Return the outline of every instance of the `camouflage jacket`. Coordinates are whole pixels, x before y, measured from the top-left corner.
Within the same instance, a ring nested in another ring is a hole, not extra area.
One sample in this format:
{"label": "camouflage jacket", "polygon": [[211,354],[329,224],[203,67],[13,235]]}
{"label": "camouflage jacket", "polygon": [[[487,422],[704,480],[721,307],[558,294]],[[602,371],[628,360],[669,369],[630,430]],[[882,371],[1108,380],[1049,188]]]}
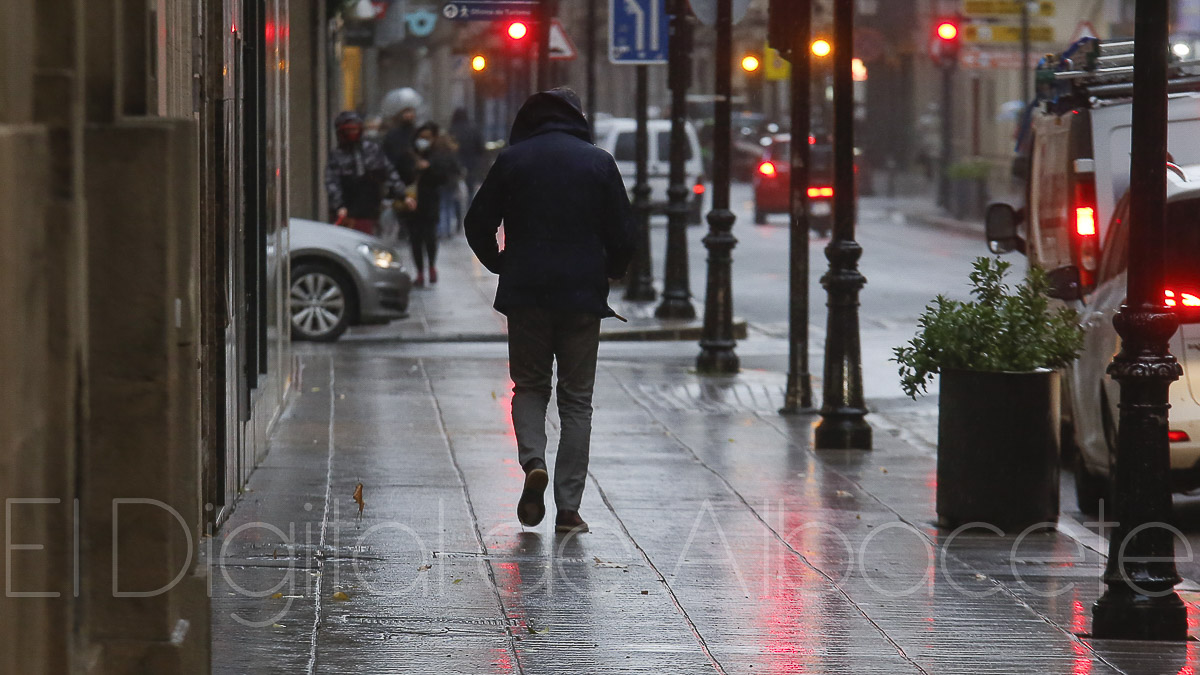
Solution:
{"label": "camouflage jacket", "polygon": [[378,144],[370,141],[363,141],[349,146],[339,146],[330,152],[325,179],[331,214],[335,214],[341,208],[346,208],[350,218],[378,219],[383,199],[403,198],[405,187],[397,172]]}

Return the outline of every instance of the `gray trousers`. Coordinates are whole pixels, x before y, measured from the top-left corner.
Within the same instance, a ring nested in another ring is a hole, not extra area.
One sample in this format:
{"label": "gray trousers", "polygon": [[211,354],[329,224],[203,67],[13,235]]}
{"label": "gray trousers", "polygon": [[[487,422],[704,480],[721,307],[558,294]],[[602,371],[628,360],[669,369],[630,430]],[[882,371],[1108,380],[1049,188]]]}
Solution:
{"label": "gray trousers", "polygon": [[553,474],[555,505],[560,510],[578,510],[586,484],[590,445],[593,391],[596,371],[600,318],[593,314],[553,312],[539,308],[512,308],[508,313],[508,330],[510,373],[513,384],[512,416],[521,466],[536,458],[545,459],[547,439],[546,414],[551,394],[552,368],[557,360],[557,400],[561,423],[561,435]]}

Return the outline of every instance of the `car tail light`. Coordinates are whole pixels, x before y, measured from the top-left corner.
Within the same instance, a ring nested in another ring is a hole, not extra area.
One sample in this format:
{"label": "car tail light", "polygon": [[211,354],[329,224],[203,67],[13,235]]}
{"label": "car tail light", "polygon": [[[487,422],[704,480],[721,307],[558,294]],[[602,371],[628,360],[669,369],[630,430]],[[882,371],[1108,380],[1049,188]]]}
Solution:
{"label": "car tail light", "polygon": [[1094,273],[1097,267],[1099,255],[1098,250],[1098,232],[1096,214],[1096,193],[1093,173],[1076,174],[1073,203],[1074,227],[1075,261],[1080,270],[1081,282],[1086,289],[1093,285]]}
{"label": "car tail light", "polygon": [[809,187],[807,193],[809,198],[832,198],[834,193],[832,187]]}
{"label": "car tail light", "polygon": [[758,171],[762,176],[769,177],[776,176],[777,170],[773,162],[769,161],[763,161],[758,167]]}
{"label": "car tail light", "polygon": [[1200,308],[1200,295],[1184,292],[1179,292],[1169,289],[1164,291],[1164,305],[1169,308],[1183,307]]}
{"label": "car tail light", "polygon": [[1180,442],[1186,442],[1190,441],[1190,438],[1186,431],[1178,430],[1170,430],[1168,433],[1168,440],[1173,443]]}

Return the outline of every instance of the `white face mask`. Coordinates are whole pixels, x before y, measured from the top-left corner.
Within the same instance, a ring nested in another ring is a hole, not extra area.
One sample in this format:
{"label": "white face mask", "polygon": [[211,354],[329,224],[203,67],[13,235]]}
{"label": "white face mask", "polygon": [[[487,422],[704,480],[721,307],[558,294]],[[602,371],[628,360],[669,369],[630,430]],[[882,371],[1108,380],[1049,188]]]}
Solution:
{"label": "white face mask", "polygon": [[418,151],[423,151],[428,150],[432,143],[431,139],[419,138],[415,140],[415,146]]}

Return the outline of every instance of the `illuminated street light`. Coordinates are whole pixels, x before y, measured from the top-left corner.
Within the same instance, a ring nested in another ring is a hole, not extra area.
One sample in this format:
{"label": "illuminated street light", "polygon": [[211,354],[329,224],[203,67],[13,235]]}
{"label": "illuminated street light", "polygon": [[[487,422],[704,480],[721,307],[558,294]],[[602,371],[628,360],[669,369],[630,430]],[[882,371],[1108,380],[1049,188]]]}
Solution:
{"label": "illuminated street light", "polygon": [[487,66],[487,59],[482,55],[475,55],[472,60],[471,63],[472,70],[476,72],[481,72],[485,70]]}
{"label": "illuminated street light", "polygon": [[760,67],[760,61],[755,55],[746,55],[741,62],[741,66],[745,72],[756,72]]}
{"label": "illuminated street light", "polygon": [[1172,47],[1172,51],[1178,58],[1186,58],[1190,54],[1191,50],[1188,44],[1184,43],[1175,43]]}
{"label": "illuminated street light", "polygon": [[811,46],[811,52],[818,57],[825,57],[829,55],[833,49],[831,45],[826,39],[818,39],[813,42]]}

